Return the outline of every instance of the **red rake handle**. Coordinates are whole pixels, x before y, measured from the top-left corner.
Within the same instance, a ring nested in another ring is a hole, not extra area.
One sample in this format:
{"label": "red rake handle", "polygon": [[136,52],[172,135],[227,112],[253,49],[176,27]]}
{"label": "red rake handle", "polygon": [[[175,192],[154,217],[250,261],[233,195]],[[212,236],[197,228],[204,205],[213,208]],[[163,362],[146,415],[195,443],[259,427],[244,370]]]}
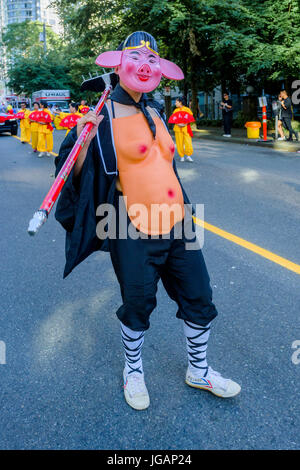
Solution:
{"label": "red rake handle", "polygon": [[[35,212],[32,219],[30,220],[28,230],[29,235],[35,235],[39,229],[46,221],[50,212],[71,172],[72,169],[93,127],[93,124],[89,122],[84,127],[65,162],[58,174],[54,182],[42,203],[38,211]],[[95,112],[98,117],[110,93],[112,88],[111,86],[107,86],[95,108]]]}

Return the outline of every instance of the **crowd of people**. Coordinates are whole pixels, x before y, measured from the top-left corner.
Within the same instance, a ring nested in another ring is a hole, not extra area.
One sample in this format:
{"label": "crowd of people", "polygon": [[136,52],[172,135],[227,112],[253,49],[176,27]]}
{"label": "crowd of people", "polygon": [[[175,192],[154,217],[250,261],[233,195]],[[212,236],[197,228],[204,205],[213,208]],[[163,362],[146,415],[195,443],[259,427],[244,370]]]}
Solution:
{"label": "crowd of people", "polygon": [[[71,102],[69,105],[69,113],[65,112],[57,105],[48,106],[47,102],[43,101],[39,102],[34,102],[31,111],[27,106],[27,102],[22,102],[20,111],[24,113],[24,118],[20,120],[21,143],[31,143],[33,151],[38,153],[38,157],[50,156],[53,149],[53,129],[61,130],[66,128],[66,136],[76,124],[76,121],[67,127],[61,124],[64,118],[70,115],[81,117],[93,108],[88,106],[84,99],[79,103]],[[293,134],[298,142],[299,140],[299,133],[294,130],[291,122],[293,117],[291,100],[286,91],[282,90],[278,97],[279,110],[278,113],[278,132],[280,136],[277,140],[282,140],[293,141]],[[192,156],[193,152],[192,138],[193,134],[190,123],[184,122],[176,122],[173,129],[175,136],[177,150],[181,161],[193,162]],[[233,119],[233,104],[228,91],[223,92],[223,99],[219,106],[222,112],[224,131],[223,137],[231,137],[231,130]],[[190,100],[188,108],[185,97],[180,97],[176,99],[173,115],[179,112],[186,113],[192,117],[192,122],[196,121],[193,116],[192,109],[192,103]],[[45,111],[51,118],[51,124],[30,119],[31,112],[40,110]],[[10,114],[15,114],[18,110],[9,105],[4,108],[2,104],[0,111]],[[196,119],[202,118],[203,114],[197,102],[197,114]],[[287,139],[284,134],[284,128],[289,131],[289,136]]]}
{"label": "crowd of people", "polygon": [[[22,144],[31,143],[33,152],[38,153],[38,157],[51,156],[53,149],[53,132],[54,128],[59,129],[66,129],[66,136],[72,128],[76,125],[76,120],[70,122],[67,127],[61,125],[63,119],[69,116],[76,116],[80,118],[90,110],[90,108],[83,99],[80,104],[72,101],[69,105],[69,113],[64,112],[57,106],[49,107],[47,101],[34,102],[30,110],[26,102],[21,102],[20,117],[20,139]],[[42,111],[47,114],[50,118],[45,120],[41,117],[37,119],[33,114],[34,111]],[[11,112],[13,115],[14,111],[10,104],[6,110],[7,113]]]}

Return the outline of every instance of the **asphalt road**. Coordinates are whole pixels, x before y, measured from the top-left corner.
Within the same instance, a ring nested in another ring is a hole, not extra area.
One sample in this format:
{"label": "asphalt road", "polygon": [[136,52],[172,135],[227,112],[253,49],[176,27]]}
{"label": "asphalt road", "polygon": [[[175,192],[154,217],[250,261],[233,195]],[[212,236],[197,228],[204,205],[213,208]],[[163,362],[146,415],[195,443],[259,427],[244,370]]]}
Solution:
{"label": "asphalt road", "polygon": [[[52,215],[37,236],[32,238],[27,235],[28,221],[41,202],[53,181],[54,166],[52,157],[37,158],[28,146],[7,135],[0,135],[1,295],[0,340],[6,344],[6,364],[0,364],[0,449],[299,449],[299,382],[300,366],[292,362],[292,343],[300,338],[299,317],[300,295],[300,278],[298,274],[209,231],[205,231],[204,254],[209,271],[219,314],[213,325],[208,351],[208,360],[212,367],[242,384],[242,393],[234,399],[224,400],[185,385],[186,353],[181,321],[175,318],[176,307],[160,286],[157,307],[151,318],[151,327],[146,336],[143,355],[146,380],[151,402],[149,409],[142,412],[133,411],[124,401],[122,386],[123,355],[116,312],[121,299],[108,254],[99,252],[80,265],[66,280],[62,279],[64,263],[64,232]],[[195,142],[194,163],[177,163],[180,176],[192,201],[205,204],[205,221],[300,265],[299,225],[300,221],[300,158],[297,154],[206,140]],[[64,133],[55,132],[55,151]]]}

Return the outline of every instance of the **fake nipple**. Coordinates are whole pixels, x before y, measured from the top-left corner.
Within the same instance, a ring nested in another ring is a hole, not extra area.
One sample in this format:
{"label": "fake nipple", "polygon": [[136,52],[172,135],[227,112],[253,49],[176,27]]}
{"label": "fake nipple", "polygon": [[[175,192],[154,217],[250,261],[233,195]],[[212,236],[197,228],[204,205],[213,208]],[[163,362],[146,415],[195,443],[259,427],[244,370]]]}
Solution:
{"label": "fake nipple", "polygon": [[175,191],[171,189],[169,189],[168,192],[168,197],[170,198],[174,198],[175,196]]}

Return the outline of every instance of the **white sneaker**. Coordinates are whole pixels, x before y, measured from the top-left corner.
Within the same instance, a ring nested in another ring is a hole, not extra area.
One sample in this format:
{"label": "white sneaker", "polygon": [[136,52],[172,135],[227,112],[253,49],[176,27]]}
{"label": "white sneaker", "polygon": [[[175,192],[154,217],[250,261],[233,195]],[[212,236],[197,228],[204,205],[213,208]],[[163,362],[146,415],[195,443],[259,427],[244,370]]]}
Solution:
{"label": "white sneaker", "polygon": [[49,157],[51,157],[51,153],[49,152],[48,152],[45,154]]}
{"label": "white sneaker", "polygon": [[38,155],[38,157],[43,157],[44,155],[43,151],[42,153],[41,151]]}
{"label": "white sneaker", "polygon": [[186,375],[186,382],[189,386],[209,391],[215,395],[224,398],[233,397],[239,394],[241,390],[240,385],[230,379],[226,379],[221,376],[221,374],[215,371],[209,366],[206,377],[202,377],[197,375],[192,371],[188,367]]}
{"label": "white sneaker", "polygon": [[143,410],[149,407],[150,401],[149,396],[144,380],[144,374],[137,373],[135,372],[131,374],[127,374],[124,368],[123,376],[124,380],[124,394],[126,402],[133,408],[137,410]]}
{"label": "white sneaker", "polygon": [[230,139],[231,135],[232,134],[223,134],[224,137],[229,137]]}
{"label": "white sneaker", "polygon": [[186,158],[188,162],[193,162],[193,159],[189,156],[186,157]]}
{"label": "white sneaker", "polygon": [[184,157],[181,157],[180,160],[180,162],[184,162],[185,161]]}
{"label": "white sneaker", "polygon": [[282,141],[286,140],[285,137],[280,137],[279,136],[278,141]]}

